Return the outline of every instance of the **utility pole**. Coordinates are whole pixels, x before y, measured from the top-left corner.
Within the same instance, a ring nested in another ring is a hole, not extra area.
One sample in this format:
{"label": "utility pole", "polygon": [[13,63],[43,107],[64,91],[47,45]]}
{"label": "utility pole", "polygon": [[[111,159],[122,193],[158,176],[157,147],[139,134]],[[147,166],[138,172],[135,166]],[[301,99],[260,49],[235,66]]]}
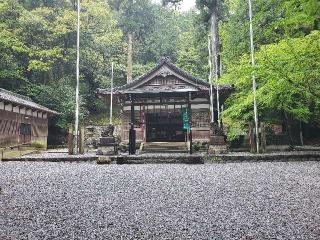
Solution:
{"label": "utility pole", "polygon": [[75,141],[76,149],[75,153],[78,154],[78,138],[79,120],[79,72],[80,54],[80,0],[78,0],[77,3],[77,51],[76,70],[76,100],[75,119]]}
{"label": "utility pole", "polygon": [[253,33],[252,14],[252,5],[251,0],[247,0],[249,1],[249,9],[250,27],[250,37],[251,55],[251,60],[253,69],[252,74],[253,93],[254,101],[254,111],[255,127],[256,139],[256,143],[257,153],[259,153],[259,139],[258,120],[258,114],[256,96],[256,82],[254,70],[255,65],[254,52]]}
{"label": "utility pole", "polygon": [[111,72],[111,87],[110,102],[110,113],[109,117],[110,117],[109,121],[110,125],[112,125],[113,109],[113,86],[114,70],[114,64],[112,61]]}

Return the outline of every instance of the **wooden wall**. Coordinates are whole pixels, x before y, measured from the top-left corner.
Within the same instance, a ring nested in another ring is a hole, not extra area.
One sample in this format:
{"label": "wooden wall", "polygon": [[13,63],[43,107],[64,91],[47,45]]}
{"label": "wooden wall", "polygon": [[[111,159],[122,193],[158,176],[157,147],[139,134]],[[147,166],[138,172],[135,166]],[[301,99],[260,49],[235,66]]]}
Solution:
{"label": "wooden wall", "polygon": [[[209,141],[210,137],[210,112],[209,108],[201,108],[197,109],[192,109],[192,135],[194,141]],[[142,107],[136,106],[135,109],[135,119],[136,141],[139,142],[145,142],[145,131],[146,125],[142,123],[144,118],[143,109],[143,105]],[[124,110],[121,116],[122,121],[121,132],[121,141],[125,142],[129,142],[129,133],[130,125],[129,127],[130,119],[130,111]],[[166,111],[164,108],[160,111]],[[147,112],[146,108],[144,111]],[[150,110],[153,111],[155,110]]]}
{"label": "wooden wall", "polygon": [[[23,143],[23,135],[20,135],[20,124],[22,123],[31,124],[31,137],[30,142],[38,142],[46,146],[47,145],[48,127],[48,118],[41,118],[8,111],[0,110],[0,146],[17,145]],[[29,115],[35,115],[34,113]]]}

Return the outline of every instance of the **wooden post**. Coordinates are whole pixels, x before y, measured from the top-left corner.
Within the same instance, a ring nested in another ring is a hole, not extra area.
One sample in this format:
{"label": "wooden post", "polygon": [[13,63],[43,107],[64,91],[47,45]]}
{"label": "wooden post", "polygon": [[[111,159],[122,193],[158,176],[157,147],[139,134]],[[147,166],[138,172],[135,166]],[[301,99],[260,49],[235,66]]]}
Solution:
{"label": "wooden post", "polygon": [[261,131],[261,152],[264,153],[266,152],[266,127],[264,123],[262,122],[260,123]]}
{"label": "wooden post", "polygon": [[69,155],[73,155],[74,154],[73,141],[74,136],[73,135],[73,127],[71,127],[69,128],[68,137],[68,153]]}
{"label": "wooden post", "polygon": [[129,153],[130,155],[134,155],[136,152],[136,136],[134,128],[135,117],[134,100],[131,94],[130,93],[131,110],[131,119],[130,123],[129,138]]}
{"label": "wooden post", "polygon": [[188,108],[189,122],[189,126],[190,128],[189,133],[190,149],[190,154],[193,154],[193,149],[192,134],[192,120],[191,105],[191,92],[189,92],[188,95]]}
{"label": "wooden post", "polygon": [[254,126],[252,122],[250,122],[249,125],[249,139],[250,151],[251,153],[255,153],[256,151],[254,136]]}
{"label": "wooden post", "polygon": [[301,120],[300,123],[300,142],[302,147],[304,145],[303,136],[302,122]]}
{"label": "wooden post", "polygon": [[84,154],[84,145],[85,131],[83,125],[80,129],[80,137],[79,142],[80,140],[79,145],[79,154]]}

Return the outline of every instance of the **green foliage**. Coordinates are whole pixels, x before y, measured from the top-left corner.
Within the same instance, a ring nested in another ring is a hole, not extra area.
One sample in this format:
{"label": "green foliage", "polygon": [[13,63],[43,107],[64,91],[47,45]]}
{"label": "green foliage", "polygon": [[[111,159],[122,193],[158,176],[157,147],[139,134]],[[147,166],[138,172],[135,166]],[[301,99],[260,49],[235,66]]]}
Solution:
{"label": "green foliage", "polygon": [[219,20],[221,21],[225,19],[228,9],[228,5],[226,0],[196,0],[196,5],[197,7],[200,11],[200,18],[204,24],[206,24],[207,27],[208,25],[210,21],[209,21],[213,11],[217,11],[217,15]]}
{"label": "green foliage", "polygon": [[228,108],[224,113],[224,117],[232,128],[239,129],[247,122],[253,120],[253,102],[251,72],[254,70],[258,84],[257,95],[259,114],[260,119],[266,120],[278,120],[274,117],[271,119],[267,116],[282,116],[286,113],[291,119],[308,123],[320,124],[320,74],[319,70],[320,64],[320,31],[314,31],[304,37],[280,40],[280,43],[265,45],[256,53],[256,59],[257,65],[255,69],[252,69],[248,55],[244,55],[241,59],[238,65],[234,65],[230,72],[221,81],[235,84],[238,91],[227,101]]}
{"label": "green foliage", "polygon": [[125,33],[131,32],[135,34],[136,38],[143,39],[147,34],[152,32],[152,28],[155,22],[155,16],[153,10],[153,5],[150,0],[141,0],[137,1],[131,0],[123,0],[125,1],[120,1],[119,5],[120,23]]}
{"label": "green foliage", "polygon": [[203,79],[207,79],[209,70],[208,62],[207,41],[207,33],[206,29],[204,25],[199,25],[198,22],[197,16],[195,12],[188,13],[189,19],[187,27],[187,31],[180,34],[178,42],[178,54],[177,65],[183,69],[191,73],[195,76]]}
{"label": "green foliage", "polygon": [[299,36],[303,36],[310,33],[313,29],[319,29],[320,25],[320,2],[317,0],[288,0],[284,2],[283,6],[285,10],[285,17],[280,21],[279,25],[283,26],[287,34],[287,35],[296,37]]}
{"label": "green foliage", "polygon": [[[24,0],[26,1],[7,0],[0,2],[0,87],[15,91],[31,97],[36,101],[61,113],[52,120],[52,124],[66,128],[72,123],[74,116],[74,104],[76,45],[76,3],[68,0],[59,1],[55,0],[45,1]],[[153,3],[149,0],[137,1],[126,1],[82,0],[81,5],[81,34],[80,38],[81,52],[80,68],[81,88],[81,117],[83,122],[90,115],[105,111],[104,106],[97,98],[95,94],[97,87],[110,87],[111,62],[115,62],[114,81],[116,86],[126,84],[126,33],[131,31],[135,34],[134,53],[134,75],[139,76],[154,66],[161,56],[170,56],[174,62],[181,58],[181,65],[186,65],[178,48],[182,43],[181,35],[187,31],[192,34],[188,18],[194,19],[192,15],[186,15]],[[193,67],[196,73],[202,72]]]}
{"label": "green foliage", "polygon": [[31,147],[38,149],[45,149],[47,146],[45,142],[37,141],[36,142],[32,142],[31,145]]}
{"label": "green foliage", "polygon": [[[255,47],[259,48],[264,45],[268,44],[275,43],[287,37],[295,37],[304,36],[312,31],[319,28],[320,14],[320,3],[316,0],[257,0],[253,2],[253,22]],[[224,64],[228,66],[231,65],[236,64],[240,57],[250,51],[249,42],[249,28],[248,5],[247,1],[234,0],[229,3],[229,11],[228,16],[221,26],[221,35],[223,46],[223,56]]]}
{"label": "green foliage", "polygon": [[[73,120],[74,111],[75,65],[76,53],[75,49],[76,39],[76,9],[70,1],[24,1],[20,4],[15,0],[7,0],[0,3],[0,17],[1,21],[0,28],[0,86],[29,96],[38,102],[62,113],[54,119],[54,123],[66,129]],[[82,119],[90,112],[96,111],[96,97],[94,93],[98,87],[105,87],[109,85],[110,79],[110,67],[112,60],[117,64],[117,72],[123,72],[124,68],[118,69],[125,61],[123,54],[125,45],[122,40],[122,32],[117,25],[118,24],[111,10],[105,1],[82,0],[81,5],[81,64],[80,68],[82,105],[81,113]],[[119,82],[119,77],[114,80]]]}
{"label": "green foliage", "polygon": [[[236,64],[240,57],[250,51],[249,30],[248,2],[246,1],[235,0],[233,5],[230,9],[228,17],[228,21],[223,22],[221,28],[221,35],[223,47],[223,56],[224,64],[228,67],[231,65]],[[286,0],[271,0],[265,1],[261,0],[253,1],[253,16],[254,38],[255,46],[259,47],[262,45],[268,44],[276,42],[282,38],[284,33],[284,28],[279,26],[279,21],[282,21],[284,13],[284,9],[283,4]]]}

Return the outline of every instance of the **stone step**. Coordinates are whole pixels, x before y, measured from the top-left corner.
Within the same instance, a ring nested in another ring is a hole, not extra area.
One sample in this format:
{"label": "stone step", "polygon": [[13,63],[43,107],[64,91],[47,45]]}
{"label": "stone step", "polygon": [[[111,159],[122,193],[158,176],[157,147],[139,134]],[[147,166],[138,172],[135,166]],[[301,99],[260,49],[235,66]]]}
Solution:
{"label": "stone step", "polygon": [[204,160],[203,156],[199,155],[191,155],[184,153],[186,154],[149,154],[135,155],[119,156],[111,157],[113,162],[114,161],[118,164],[151,164],[149,163],[158,164],[170,163],[175,164],[203,164]]}
{"label": "stone step", "polygon": [[167,153],[165,152],[172,153],[180,153],[187,152],[187,147],[185,142],[149,142],[143,144],[143,148],[142,151],[146,153]]}
{"label": "stone step", "polygon": [[187,153],[188,150],[186,149],[145,149],[144,148],[143,153]]}
{"label": "stone step", "polygon": [[158,147],[154,146],[144,146],[144,149],[153,149],[164,150],[168,149],[168,150],[172,149],[173,150],[182,150],[187,149],[187,146],[179,147],[175,147],[167,146],[169,147],[163,146],[156,146]]}

